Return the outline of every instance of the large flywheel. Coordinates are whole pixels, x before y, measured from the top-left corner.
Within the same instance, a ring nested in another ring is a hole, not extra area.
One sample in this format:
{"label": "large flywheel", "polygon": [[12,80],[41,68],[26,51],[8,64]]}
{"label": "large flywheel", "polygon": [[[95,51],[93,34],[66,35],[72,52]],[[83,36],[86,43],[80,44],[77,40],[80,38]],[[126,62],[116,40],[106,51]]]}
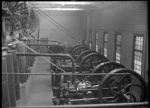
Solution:
{"label": "large flywheel", "polygon": [[6,19],[10,21],[11,25],[12,31],[15,31],[26,27],[26,24],[29,13],[28,14],[28,9],[27,5],[24,1],[22,2],[3,2],[2,5],[4,6],[2,6],[4,10],[6,10],[10,17],[8,18],[10,19]]}
{"label": "large flywheel", "polygon": [[100,54],[96,53],[91,53],[89,54],[83,58],[83,59],[80,64],[80,67],[79,72],[81,73],[85,71],[90,72],[94,69],[98,62],[100,63],[108,61],[108,59],[104,56]]}
{"label": "large flywheel", "polygon": [[84,46],[79,46],[73,49],[71,54],[74,59],[77,59],[78,57],[83,51],[88,50],[88,48]]}
{"label": "large flywheel", "polygon": [[[121,68],[125,68],[126,67],[118,63],[107,61],[102,63],[101,63],[96,66],[92,71],[92,73],[108,73],[115,69]],[[90,80],[94,82],[99,82],[103,79],[105,75],[98,75],[96,76],[90,76]]]}
{"label": "large flywheel", "polygon": [[5,10],[9,16],[10,17],[6,18],[7,22],[9,22],[11,26],[11,32],[13,32],[21,30],[21,33],[25,36],[27,36],[27,34],[32,32],[35,28],[36,27],[37,27],[39,21],[37,16],[32,8],[30,7],[29,6],[25,1],[17,1],[13,2],[2,2],[2,6],[3,10]]}
{"label": "large flywheel", "polygon": [[91,53],[95,53],[95,51],[88,50],[84,50],[86,51],[81,52],[79,56],[77,57],[76,62],[79,63],[80,63],[85,56]]}
{"label": "large flywheel", "polygon": [[113,70],[103,78],[99,85],[100,101],[102,103],[111,103],[134,102],[142,102],[146,100],[147,94],[147,89],[146,84],[144,80],[141,75],[140,75],[134,71],[128,69],[122,68],[118,69]]}
{"label": "large flywheel", "polygon": [[72,47],[69,52],[70,52],[71,55],[72,53],[72,51],[76,48],[80,46],[84,46],[82,45],[77,45],[73,47]]}

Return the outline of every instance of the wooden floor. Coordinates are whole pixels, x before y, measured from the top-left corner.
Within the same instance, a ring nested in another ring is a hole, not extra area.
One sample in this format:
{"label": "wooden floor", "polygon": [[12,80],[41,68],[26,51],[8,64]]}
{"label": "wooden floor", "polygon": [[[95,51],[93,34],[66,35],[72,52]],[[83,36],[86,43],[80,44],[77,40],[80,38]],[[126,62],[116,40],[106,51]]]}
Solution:
{"label": "wooden floor", "polygon": [[[19,106],[48,106],[53,105],[52,102],[52,96],[53,98],[52,91],[51,80],[51,76],[45,75],[34,75],[30,76],[27,82],[25,83],[27,84],[21,85],[21,97]],[[48,62],[40,57],[36,57],[35,62],[31,70],[31,73],[50,73],[50,66]]]}

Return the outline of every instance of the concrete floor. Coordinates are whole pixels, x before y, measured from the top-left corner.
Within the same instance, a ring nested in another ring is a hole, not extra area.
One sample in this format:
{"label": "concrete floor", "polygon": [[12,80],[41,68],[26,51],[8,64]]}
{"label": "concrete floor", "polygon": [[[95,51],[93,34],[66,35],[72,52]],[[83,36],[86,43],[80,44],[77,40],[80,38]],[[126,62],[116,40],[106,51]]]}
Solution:
{"label": "concrete floor", "polygon": [[[19,106],[48,106],[53,105],[52,102],[52,98],[53,96],[52,91],[51,80],[51,76],[45,75],[31,75],[28,80],[24,86],[21,85],[21,97]],[[40,57],[36,57],[35,62],[31,70],[31,73],[50,73],[50,66],[48,62]]]}

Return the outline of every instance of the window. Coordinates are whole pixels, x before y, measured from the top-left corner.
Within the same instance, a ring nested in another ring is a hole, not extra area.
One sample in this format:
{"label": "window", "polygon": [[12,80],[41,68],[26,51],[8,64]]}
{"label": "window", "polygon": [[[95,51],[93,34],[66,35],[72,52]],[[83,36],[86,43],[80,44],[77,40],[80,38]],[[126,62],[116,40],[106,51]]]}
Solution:
{"label": "window", "polygon": [[92,49],[92,43],[90,41],[89,46],[89,48]]}
{"label": "window", "polygon": [[91,34],[91,30],[89,30],[89,49],[92,49],[92,43]]}
{"label": "window", "polygon": [[115,40],[115,61],[118,63],[120,63],[121,53],[121,34],[120,33],[116,33]]}
{"label": "window", "polygon": [[134,71],[135,71],[140,74],[141,74],[142,63],[143,49],[143,38],[145,38],[141,35],[136,35],[134,38],[134,50],[133,54],[134,52],[133,66]]}
{"label": "window", "polygon": [[95,37],[95,47],[97,53],[98,51],[98,32],[96,32]]}
{"label": "window", "polygon": [[5,18],[5,29],[4,27],[5,31],[10,31],[11,26],[10,25],[10,20],[7,18]]}
{"label": "window", "polygon": [[103,45],[104,49],[103,52],[105,57],[107,57],[107,45],[108,37],[108,33],[106,32],[104,32],[104,45],[103,43],[104,47]]}

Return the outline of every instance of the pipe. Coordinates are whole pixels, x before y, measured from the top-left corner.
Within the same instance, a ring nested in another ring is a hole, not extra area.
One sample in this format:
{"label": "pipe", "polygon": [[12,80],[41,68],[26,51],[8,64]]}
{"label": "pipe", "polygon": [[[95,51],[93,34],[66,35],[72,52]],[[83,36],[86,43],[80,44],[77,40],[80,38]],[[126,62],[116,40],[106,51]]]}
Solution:
{"label": "pipe", "polygon": [[[64,73],[3,73],[2,71],[2,75],[69,75],[76,76],[89,75],[87,76],[93,75],[91,76],[96,75],[94,76],[101,75],[106,75],[110,73],[72,73],[68,72]],[[124,74],[130,74],[128,73],[114,73],[110,75],[112,75],[119,74],[117,75]]]}
{"label": "pipe", "polygon": [[[91,88],[84,88],[79,90],[80,91],[94,91],[99,89]],[[69,90],[70,91],[74,91],[75,93],[76,89],[71,90],[73,89]]]}
{"label": "pipe", "polygon": [[52,46],[52,45],[56,46],[60,46],[64,47],[62,45],[58,44],[42,44],[32,43],[28,43],[28,45],[32,46],[30,45],[35,46]]}
{"label": "pipe", "polygon": [[98,108],[102,107],[100,108],[109,107],[118,107],[133,106],[147,106],[150,104],[147,102],[136,102],[132,103],[114,103],[100,104],[90,104],[76,105],[65,105],[51,106],[25,106],[15,107],[18,108],[88,108],[88,107],[92,108],[96,107],[94,108]]}
{"label": "pipe", "polygon": [[[71,60],[73,69],[72,70],[73,74],[75,71],[75,66],[74,59],[68,54],[54,54],[40,53],[35,54],[33,53],[16,53],[16,56],[44,56],[57,57],[66,57],[70,59]],[[66,73],[66,72],[65,71],[65,73]]]}
{"label": "pipe", "polygon": [[60,44],[60,42],[51,40],[41,39],[34,39],[37,41],[47,41],[52,42],[56,42]]}
{"label": "pipe", "polygon": [[[33,52],[37,54],[39,52],[37,52],[22,42],[17,39],[17,38],[14,37],[12,38],[18,41],[24,46]],[[64,70],[60,68],[56,65],[50,61],[48,60],[44,57],[42,57],[43,59],[47,61],[51,64],[58,68],[60,70],[64,72],[66,72]]]}
{"label": "pipe", "polygon": [[93,100],[98,100],[100,98],[84,98],[82,99],[70,99],[69,101],[73,102],[74,101],[87,101],[90,100],[88,101]]}
{"label": "pipe", "polygon": [[[26,44],[29,46],[58,46],[63,48],[64,51],[64,46],[60,44],[43,44],[31,43]],[[50,50],[53,54],[54,52],[53,53],[50,49],[49,52]]]}

